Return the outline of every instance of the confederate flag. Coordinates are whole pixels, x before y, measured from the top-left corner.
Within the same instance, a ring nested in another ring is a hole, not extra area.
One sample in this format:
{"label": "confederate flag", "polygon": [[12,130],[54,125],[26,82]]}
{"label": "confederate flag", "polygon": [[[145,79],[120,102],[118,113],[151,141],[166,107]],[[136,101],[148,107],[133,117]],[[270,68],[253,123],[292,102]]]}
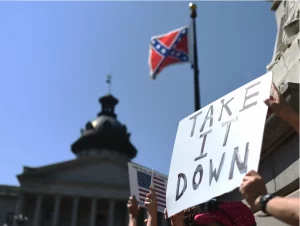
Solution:
{"label": "confederate flag", "polygon": [[189,27],[187,26],[172,31],[166,34],[161,35],[157,36],[151,38],[149,58],[150,75],[154,80],[157,74],[163,69],[168,66],[175,63],[179,63],[190,62],[189,49]]}

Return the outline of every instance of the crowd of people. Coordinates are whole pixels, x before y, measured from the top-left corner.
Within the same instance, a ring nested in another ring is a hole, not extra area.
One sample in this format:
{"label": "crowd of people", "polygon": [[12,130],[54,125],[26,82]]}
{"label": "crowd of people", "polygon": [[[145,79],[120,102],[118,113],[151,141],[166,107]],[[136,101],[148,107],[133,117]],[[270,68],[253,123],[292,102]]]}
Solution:
{"label": "crowd of people", "polygon": [[[240,192],[249,205],[249,207],[242,202],[218,202],[215,198],[205,204],[205,209],[198,206],[192,207],[168,218],[167,208],[164,213],[168,226],[194,226],[198,225],[215,226],[256,226],[255,218],[253,213],[260,211],[267,215],[275,218],[287,224],[294,226],[299,226],[299,198],[295,198],[279,197],[268,193],[265,183],[260,175],[251,169],[244,177],[239,189]],[[285,99],[279,92],[274,84],[272,84],[272,96],[264,102],[268,106],[270,111],[288,123],[299,133],[299,114],[290,107]],[[151,187],[144,203],[148,213],[148,216],[144,223],[148,226],[157,226],[157,203],[155,189]],[[129,198],[127,206],[129,213],[129,226],[138,226],[137,216],[140,208],[134,196]]]}

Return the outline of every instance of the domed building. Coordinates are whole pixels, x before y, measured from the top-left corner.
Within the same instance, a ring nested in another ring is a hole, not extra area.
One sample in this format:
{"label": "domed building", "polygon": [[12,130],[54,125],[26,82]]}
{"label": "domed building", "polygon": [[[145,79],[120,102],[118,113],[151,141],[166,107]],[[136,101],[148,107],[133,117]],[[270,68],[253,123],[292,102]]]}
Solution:
{"label": "domed building", "polygon": [[[24,214],[29,219],[25,226],[124,226],[128,225],[128,220],[127,201],[130,194],[128,170],[128,161],[131,161],[137,154],[137,150],[130,141],[130,134],[125,126],[117,120],[117,115],[115,112],[115,107],[118,103],[117,99],[110,94],[100,98],[99,101],[102,106],[102,110],[95,119],[86,123],[85,128],[81,130],[81,135],[71,146],[71,150],[77,157],[73,160],[35,168],[31,167],[24,167],[23,173],[17,176],[20,183],[20,187],[5,186],[0,186],[0,225],[6,222],[9,225],[18,225],[11,220],[14,214]],[[139,218],[139,225],[143,225],[143,222],[146,216],[146,211],[142,209]],[[165,224],[161,213],[159,219],[161,224]]]}
{"label": "domed building", "polygon": [[118,100],[110,94],[100,98],[99,101],[102,106],[102,111],[99,113],[97,118],[91,121],[87,122],[85,129],[81,131],[82,135],[72,146],[72,151],[77,157],[96,156],[102,155],[109,150],[108,154],[119,155],[122,159],[127,158],[127,161],[130,160],[136,156],[137,152],[136,148],[130,143],[130,133],[127,132],[126,126],[121,124],[117,119],[117,116],[114,111],[116,104],[117,106]]}

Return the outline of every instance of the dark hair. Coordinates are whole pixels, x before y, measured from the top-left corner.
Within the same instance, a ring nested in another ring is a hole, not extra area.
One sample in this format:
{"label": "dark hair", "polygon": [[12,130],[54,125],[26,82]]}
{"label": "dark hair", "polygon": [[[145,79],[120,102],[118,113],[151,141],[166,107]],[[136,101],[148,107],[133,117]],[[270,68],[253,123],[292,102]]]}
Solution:
{"label": "dark hair", "polygon": [[222,203],[216,200],[218,199],[211,199],[206,205],[206,212],[213,212],[217,211],[221,212],[230,220],[233,225],[235,225],[236,224],[233,218],[227,213],[222,209],[218,206]]}
{"label": "dark hair", "polygon": [[184,216],[184,226],[198,226],[198,225],[195,221],[194,219],[195,215],[203,213],[203,211],[200,206],[195,206],[191,208],[190,208],[186,210],[185,209]]}
{"label": "dark hair", "polygon": [[[203,213],[203,211],[199,205],[197,206],[196,206],[189,208],[185,210],[184,211],[184,217],[183,222],[184,220],[184,226],[198,226],[194,220],[195,215],[202,213]],[[170,226],[171,226],[171,219],[169,218],[165,221],[167,221],[167,225]]]}

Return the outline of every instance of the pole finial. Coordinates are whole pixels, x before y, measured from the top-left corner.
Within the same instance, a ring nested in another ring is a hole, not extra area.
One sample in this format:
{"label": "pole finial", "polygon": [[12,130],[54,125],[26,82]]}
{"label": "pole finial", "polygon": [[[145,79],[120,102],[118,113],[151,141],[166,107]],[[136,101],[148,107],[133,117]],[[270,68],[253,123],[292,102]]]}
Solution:
{"label": "pole finial", "polygon": [[111,74],[108,74],[107,77],[106,82],[108,85],[108,91],[110,95],[111,93],[111,76],[112,78]]}
{"label": "pole finial", "polygon": [[197,14],[196,12],[197,8],[197,5],[194,3],[189,3],[189,7],[191,11],[190,13],[192,14],[190,14],[191,18],[196,18]]}

